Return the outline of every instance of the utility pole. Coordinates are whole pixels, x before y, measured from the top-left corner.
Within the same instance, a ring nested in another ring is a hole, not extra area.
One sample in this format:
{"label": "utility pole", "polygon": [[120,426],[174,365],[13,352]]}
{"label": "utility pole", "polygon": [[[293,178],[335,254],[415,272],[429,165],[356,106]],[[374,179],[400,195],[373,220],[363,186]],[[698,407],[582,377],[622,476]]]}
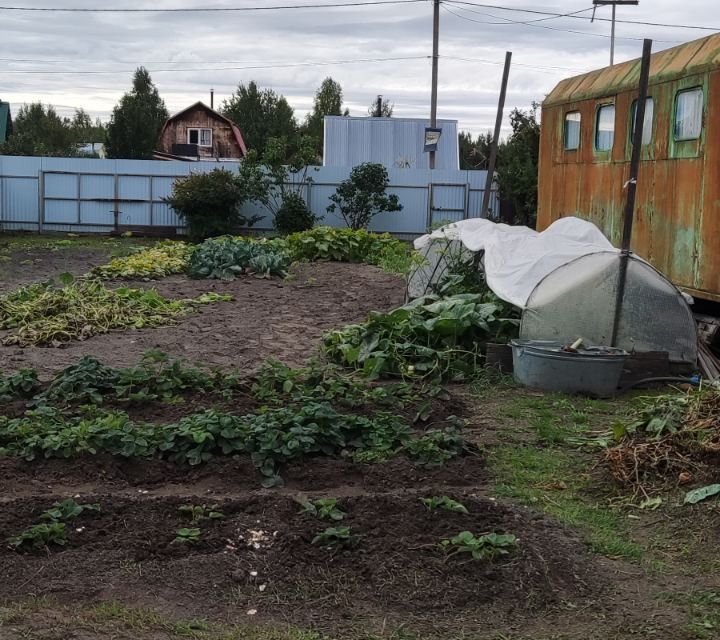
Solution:
{"label": "utility pole", "polygon": [[612,5],[611,32],[610,64],[612,67],[614,63],[615,35],[616,23],[616,9],[617,5],[638,5],[640,0],[593,0],[594,9],[591,23],[594,19],[597,6]]}
{"label": "utility pole", "polygon": [[[438,76],[439,44],[440,0],[434,0],[433,15],[433,43],[432,66],[431,108],[430,127],[437,128],[437,110]],[[429,160],[429,169],[435,169],[436,157],[436,151],[430,151]]]}
{"label": "utility pole", "polygon": [[652,45],[652,40],[645,38],[641,63],[633,142],[629,179],[626,184],[627,194],[623,217],[623,230],[615,308],[611,339],[611,346],[617,346],[619,332],[626,286],[628,262],[629,261],[637,185],[640,165],[645,111],[648,90]]}
{"label": "utility pole", "polygon": [[504,109],[510,68],[512,57],[512,52],[508,51],[506,53],[500,93],[493,138],[491,144],[490,155],[488,164],[486,180],[481,209],[481,217],[488,218],[489,212],[490,194],[494,177],[500,133],[503,119]]}

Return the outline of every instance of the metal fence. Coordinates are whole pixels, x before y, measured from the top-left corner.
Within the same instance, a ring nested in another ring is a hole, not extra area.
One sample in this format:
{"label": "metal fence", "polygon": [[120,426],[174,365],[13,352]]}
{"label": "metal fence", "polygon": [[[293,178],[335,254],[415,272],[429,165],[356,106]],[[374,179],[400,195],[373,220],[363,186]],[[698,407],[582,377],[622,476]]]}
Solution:
{"label": "metal fence", "polygon": [[[17,230],[97,233],[130,230],[145,230],[163,234],[183,233],[183,226],[176,213],[163,201],[171,192],[175,179],[199,171],[208,171],[220,167],[236,171],[237,163],[199,162],[177,162],[0,156],[0,230]],[[371,230],[416,237],[440,221],[455,221],[480,216],[486,171],[437,171],[409,169],[389,169],[389,193],[397,194],[403,207],[402,212],[381,214],[372,221]],[[345,226],[339,215],[327,213],[326,209],[339,183],[348,177],[351,167],[311,167],[307,174],[312,180],[307,187],[305,195],[308,206],[316,215],[323,216],[323,225]],[[268,230],[272,228],[272,217],[257,202],[244,205],[243,214],[262,216],[253,229]],[[490,211],[496,214],[498,205],[497,194],[492,193]]]}

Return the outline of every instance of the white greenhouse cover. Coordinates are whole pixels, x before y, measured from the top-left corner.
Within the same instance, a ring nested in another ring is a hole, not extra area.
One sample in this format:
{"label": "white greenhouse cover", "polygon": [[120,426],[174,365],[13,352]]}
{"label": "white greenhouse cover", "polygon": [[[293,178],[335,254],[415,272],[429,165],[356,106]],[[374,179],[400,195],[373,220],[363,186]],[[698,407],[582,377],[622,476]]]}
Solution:
{"label": "white greenhouse cover", "polygon": [[620,253],[595,225],[587,221],[574,217],[566,217],[558,220],[541,233],[524,226],[512,226],[483,219],[475,218],[453,223],[415,240],[415,248],[422,252],[436,239],[457,240],[472,253],[484,250],[484,270],[488,285],[499,298],[525,309],[529,297],[540,281],[560,267],[582,256],[603,252]]}

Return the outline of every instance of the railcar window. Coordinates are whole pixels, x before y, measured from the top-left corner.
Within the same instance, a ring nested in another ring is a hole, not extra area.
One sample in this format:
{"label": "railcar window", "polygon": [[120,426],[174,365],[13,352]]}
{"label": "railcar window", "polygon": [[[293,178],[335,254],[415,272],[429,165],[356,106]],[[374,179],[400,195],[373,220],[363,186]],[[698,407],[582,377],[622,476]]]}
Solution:
{"label": "railcar window", "polygon": [[[653,130],[654,102],[653,97],[647,97],[646,102],[643,128],[642,145],[650,144],[652,140]],[[634,140],[637,108],[638,101],[636,100],[632,102],[631,113],[631,144]]]}
{"label": "railcar window", "polygon": [[614,139],[615,117],[615,106],[611,104],[599,106],[597,113],[595,139],[595,148],[599,151],[606,151],[612,149]]}
{"label": "railcar window", "polygon": [[703,91],[700,87],[678,92],[676,98],[674,133],[675,140],[689,140],[699,138],[702,128],[703,102]]}
{"label": "railcar window", "polygon": [[565,150],[575,150],[579,148],[580,144],[581,120],[581,114],[578,112],[570,112],[565,115],[564,138],[564,146]]}

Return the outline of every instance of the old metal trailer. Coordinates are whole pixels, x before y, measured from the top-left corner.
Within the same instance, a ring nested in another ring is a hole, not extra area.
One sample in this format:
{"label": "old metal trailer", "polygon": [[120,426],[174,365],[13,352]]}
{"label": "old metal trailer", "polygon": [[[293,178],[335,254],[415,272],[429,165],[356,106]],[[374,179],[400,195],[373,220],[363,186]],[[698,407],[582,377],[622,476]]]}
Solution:
{"label": "old metal trailer", "polygon": [[[632,242],[632,250],[652,264],[678,286],[699,298],[720,301],[720,33],[652,55]],[[559,82],[543,103],[539,171],[538,230],[546,229],[556,218],[578,216],[593,221],[617,247],[620,242],[623,223],[622,218],[632,150],[632,138],[640,64],[639,58]]]}

